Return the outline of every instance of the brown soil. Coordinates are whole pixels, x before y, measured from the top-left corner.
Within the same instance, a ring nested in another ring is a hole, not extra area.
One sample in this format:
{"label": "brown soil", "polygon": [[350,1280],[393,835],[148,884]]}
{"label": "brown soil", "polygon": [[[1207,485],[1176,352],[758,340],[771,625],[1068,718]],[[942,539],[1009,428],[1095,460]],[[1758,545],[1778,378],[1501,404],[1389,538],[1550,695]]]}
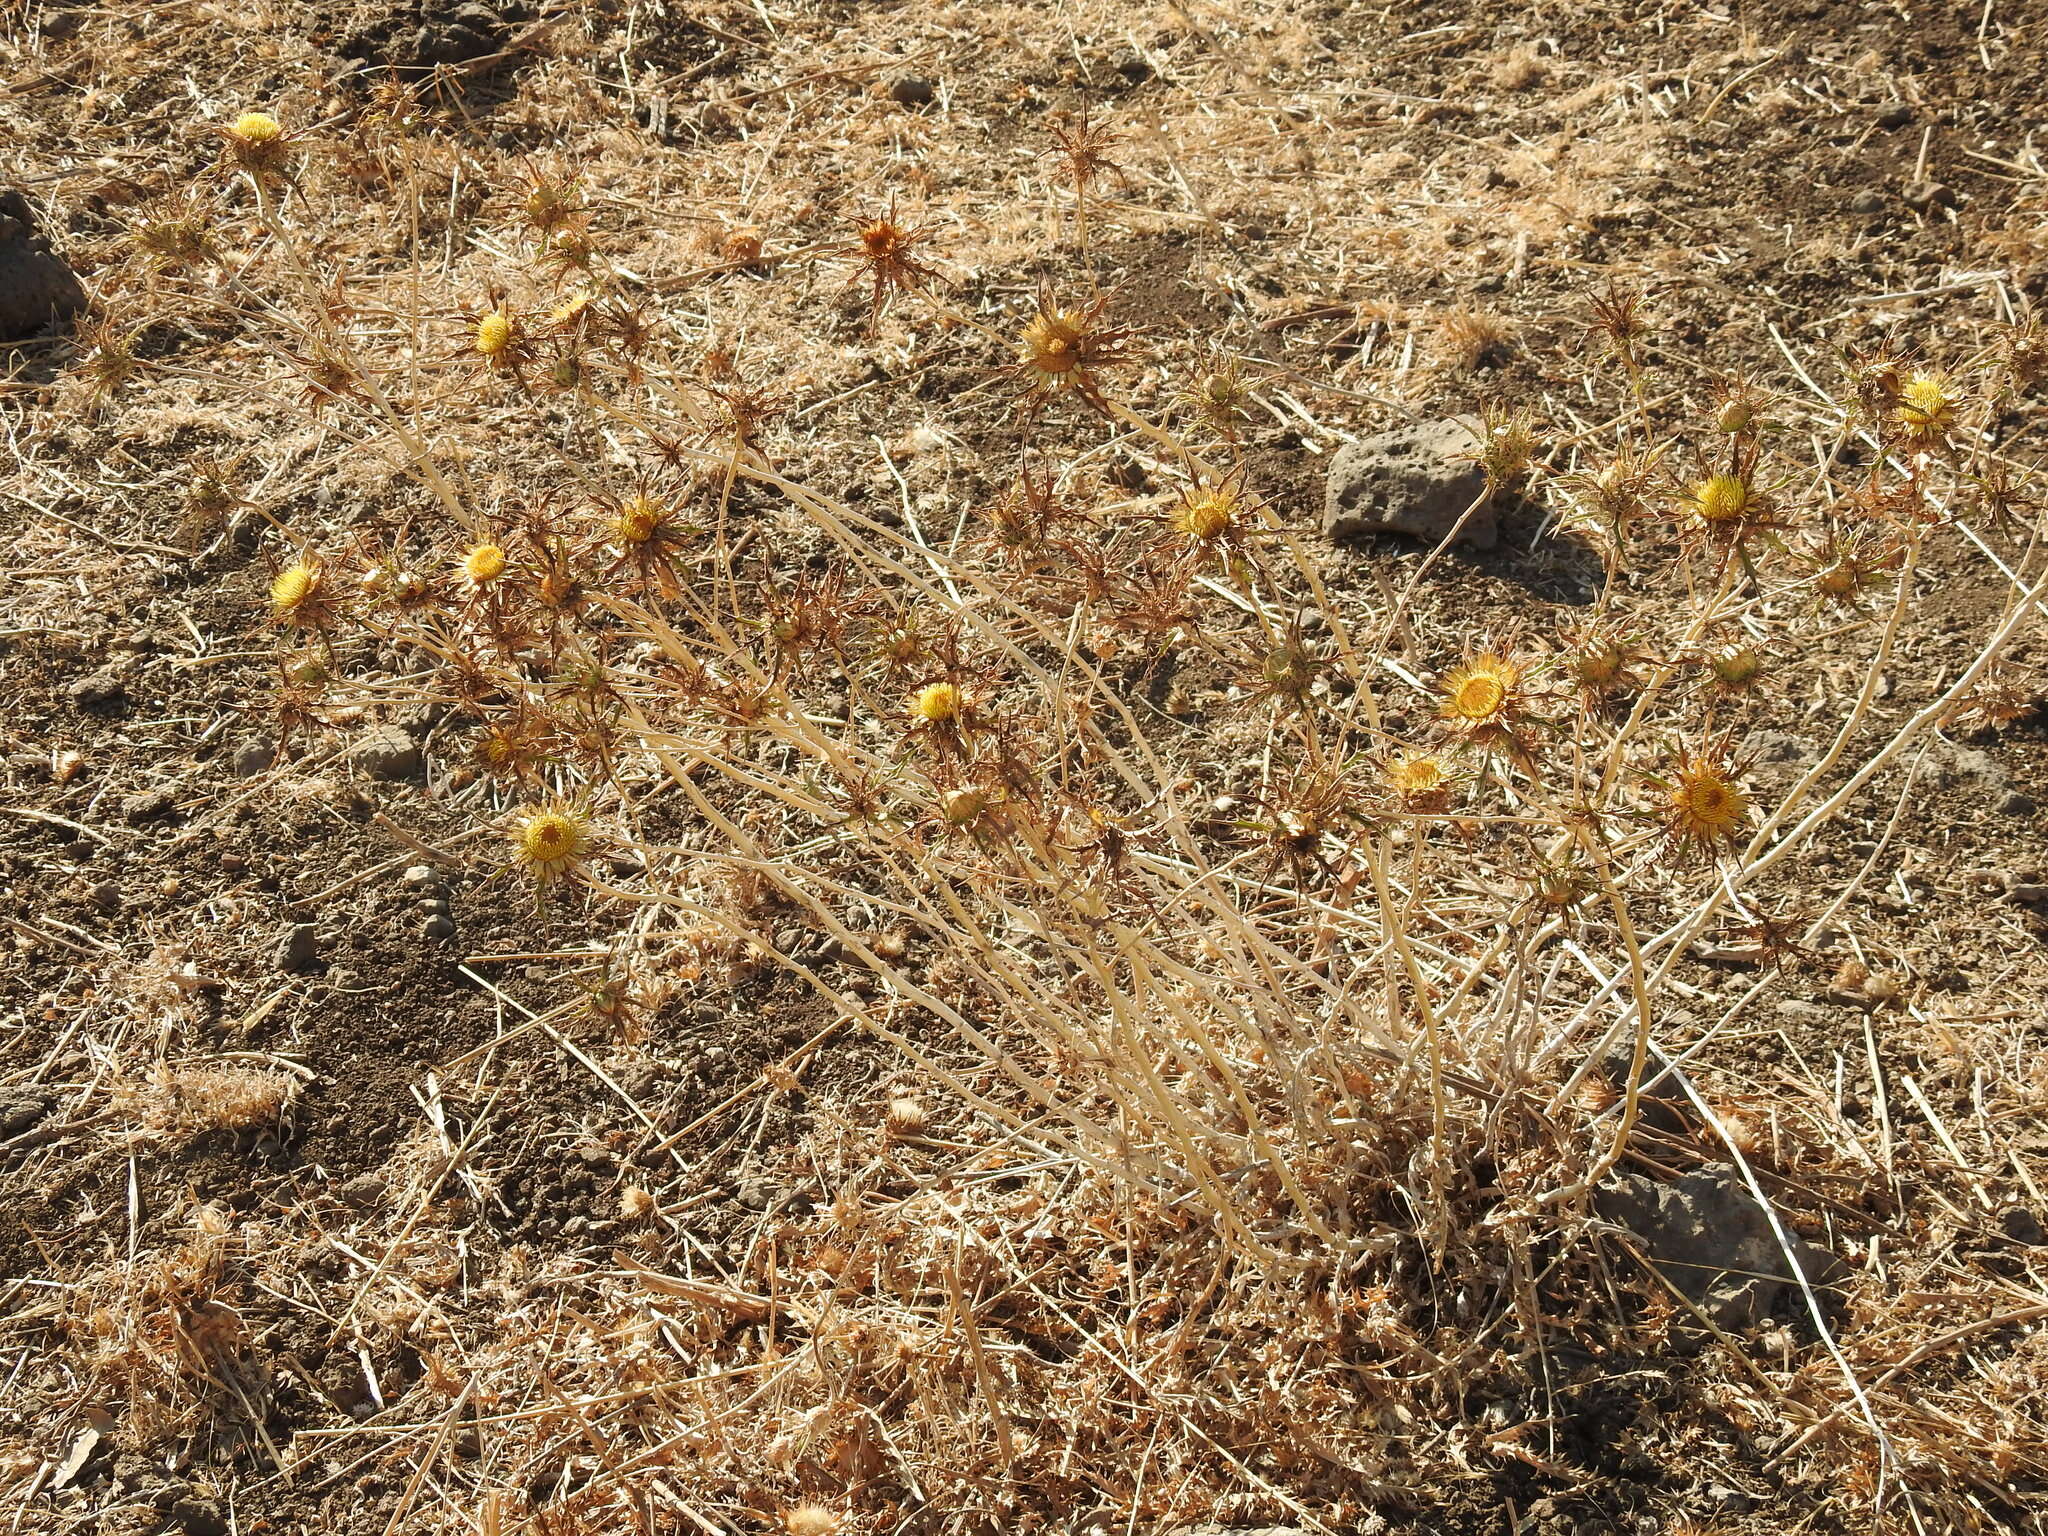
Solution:
{"label": "brown soil", "polygon": [[[1018,431],[984,360],[863,339],[857,290],[832,337],[804,337],[773,276],[734,272],[669,291],[657,275],[709,264],[698,231],[758,221],[781,250],[825,239],[903,182],[951,208],[989,198],[965,294],[1022,296],[1056,275],[1003,190],[1057,106],[1170,125],[1097,257],[1121,314],[1170,344],[1222,342],[1299,376],[1303,418],[1259,423],[1249,459],[1261,494],[1315,541],[1324,462],[1338,440],[1399,418],[1568,393],[1583,370],[1583,292],[1613,275],[1651,282],[1668,325],[1657,347],[1803,390],[1785,364],[1894,332],[1934,350],[2043,295],[2048,239],[2023,128],[2048,114],[2048,35],[2018,6],[1919,8],[1792,0],[1720,18],[1694,4],[1353,6],[1077,7],[1073,17],[824,3],[776,9],[607,5],[437,17],[432,7],[275,4],[248,13],[182,1],[142,7],[13,6],[0,105],[0,183],[25,187],[107,312],[136,327],[140,374],[102,407],[82,403],[83,348],[50,341],[16,352],[0,408],[27,446],[0,517],[11,552],[0,580],[0,993],[0,1442],[14,1530],[469,1530],[367,1436],[436,1365],[427,1334],[333,1326],[396,1230],[421,1222],[453,1241],[460,1273],[411,1276],[455,1337],[489,1314],[510,1275],[564,1288],[628,1248],[658,1265],[687,1250],[736,1259],[775,1215],[833,1198],[784,1152],[916,1080],[886,1046],[833,1023],[798,979],[715,951],[690,983],[612,1014],[577,1002],[630,942],[626,916],[577,894],[537,903],[462,769],[474,743],[431,709],[279,732],[274,651],[257,618],[278,553],[267,536],[413,493],[234,391],[257,356],[226,321],[158,316],[123,231],[215,158],[204,122],[252,102],[292,101],[301,120],[359,112],[384,70],[446,64],[434,131],[452,173],[417,238],[459,238],[524,157],[562,153],[603,168],[624,266],[649,273],[649,302],[724,305],[790,361],[784,466],[880,515],[900,493],[843,450],[933,422],[961,445],[912,485],[990,486]],[[1931,749],[1916,788],[1885,774],[1777,893],[1789,906],[1820,908],[1882,840],[1888,853],[1840,916],[1832,948],[1769,982],[1715,1073],[1728,1092],[1774,1090],[1789,1072],[1871,1094],[1864,1021],[1881,1017],[1882,1057],[1956,1123],[1973,1115],[1973,1053],[2041,1050],[2042,919],[2001,893],[2043,878],[2048,726],[2040,714]],[[1558,1439],[1527,1462],[1489,1460],[1465,1482],[1390,1491],[1371,1528],[1469,1533],[1791,1528],[1812,1504],[1730,1414],[1714,1443],[1661,1440],[1654,1426],[1681,1408],[1683,1359],[1612,1357],[1574,1375],[1547,1407]],[[190,1243],[196,1214],[263,1225],[310,1277],[291,1290],[250,1279],[234,1293],[243,1373],[147,1457],[128,1448],[122,1403],[85,1392],[56,1345],[103,1265]],[[1448,557],[1413,617],[1416,631],[1467,636],[1554,628],[1590,599],[1599,561],[1512,511],[1498,552]],[[1944,545],[1874,730],[1922,707],[1969,658],[2006,595],[1980,553]],[[2024,1187],[1996,1170],[1986,1206],[1922,1234],[1924,1274],[1993,1264],[2037,1297],[2046,1251]],[[277,1073],[291,1102],[275,1124],[180,1131],[148,1074],[162,1060]],[[182,493],[198,463],[248,453],[266,433],[297,434],[294,461],[232,530],[188,546]],[[1844,695],[1822,647],[1744,716],[1781,777],[1823,747]],[[811,95],[880,100],[895,181],[852,152],[777,163],[777,111]],[[1436,365],[1433,317],[1460,305],[1499,311],[1513,338],[1471,371]],[[1319,547],[1324,580],[1365,603],[1406,580],[1417,550]],[[1724,956],[1681,973],[1698,1000],[1672,1037],[1709,1025],[1765,975]],[[1198,736],[1218,721],[1202,677],[1138,671],[1131,680]],[[425,741],[417,777],[378,778],[358,750],[380,723]],[[1851,949],[1904,986],[1890,1014],[1836,981]],[[1203,164],[1189,115],[1207,102],[1228,125],[1237,174]],[[1985,1519],[2039,1530],[2038,1466]],[[1919,1220],[1854,1195],[1841,1220],[1896,1235]],[[652,1236],[621,1200],[644,1188],[688,1220]],[[827,968],[837,959],[769,906],[761,930]],[[886,88],[907,73],[936,83],[936,105],[896,107]],[[404,253],[345,247],[334,250],[381,284]],[[318,930],[317,961],[288,967],[279,950],[295,923]],[[703,204],[666,221],[664,201],[708,174]],[[943,1122],[912,1175],[945,1177]],[[915,373],[914,385],[849,394],[866,376]],[[2048,1177],[2048,1140],[2014,1148]],[[726,1512],[709,1529],[765,1528]]]}

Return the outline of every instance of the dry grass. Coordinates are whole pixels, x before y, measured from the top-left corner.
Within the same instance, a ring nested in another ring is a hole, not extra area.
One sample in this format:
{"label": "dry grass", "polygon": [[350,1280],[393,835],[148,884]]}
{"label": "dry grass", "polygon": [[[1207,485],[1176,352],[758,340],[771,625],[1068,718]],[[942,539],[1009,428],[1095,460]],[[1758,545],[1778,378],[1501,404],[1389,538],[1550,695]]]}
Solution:
{"label": "dry grass", "polygon": [[[217,1432],[260,1491],[376,1473],[387,1531],[1168,1529],[1198,1518],[1352,1531],[1485,1470],[1569,1481],[1588,1447],[1555,1410],[1592,1375],[1684,1374],[1617,1431],[1633,1454],[1771,1466],[1815,1519],[1867,1528],[1983,1529],[2034,1517],[2047,1465],[2039,1276],[1944,1258],[2003,1209],[2038,1207],[2039,1043],[1998,989],[2040,986],[2038,960],[1963,1000],[1847,975],[1870,1032],[1828,1061],[1758,1062],[1753,1009],[1881,867],[1875,851],[1815,909],[1799,861],[1875,821],[1883,851],[1943,730],[2038,707],[2045,576],[2028,482],[2039,334],[2023,321],[1764,388],[1677,340],[1668,306],[1620,275],[1555,312],[1578,368],[1547,397],[1497,402],[1488,494],[1541,507],[1548,550],[1600,573],[1570,623],[1463,622],[1455,566],[1417,563],[1378,593],[1335,592],[1316,539],[1265,496],[1251,422],[1336,440],[1343,401],[1430,390],[1416,346],[1455,373],[1505,361],[1521,325],[1478,305],[1354,324],[1352,347],[1316,376],[1238,350],[1255,309],[1180,336],[1134,313],[1117,283],[1118,244],[1255,217],[1329,215],[1386,259],[1442,252],[1505,273],[1591,212],[1568,183],[1485,212],[1342,211],[1295,163],[1342,146],[1333,115],[1280,125],[1249,92],[1158,118],[1065,119],[1011,156],[1031,193],[999,208],[948,178],[944,117],[883,110],[879,58],[847,66],[860,88],[773,89],[779,122],[733,141],[705,101],[688,204],[674,217],[601,122],[595,40],[562,22],[512,108],[560,133],[562,153],[522,162],[461,139],[421,92],[333,122],[286,101],[282,150],[236,144],[186,191],[207,241],[169,238],[175,207],[138,207],[136,249],[102,268],[104,318],[65,361],[58,408],[171,440],[194,422],[233,442],[158,475],[200,550],[255,532],[270,564],[242,595],[285,744],[316,753],[407,707],[445,708],[465,757],[438,785],[520,891],[609,932],[600,1038],[568,1034],[571,1003],[529,1019],[655,1127],[613,1071],[678,998],[763,970],[809,992],[819,1028],[887,1043],[902,1065],[872,1099],[821,1102],[800,1145],[746,1149],[783,1195],[715,1250],[692,1235],[706,1176],[663,1138],[617,1193],[622,1228],[575,1252],[483,1251],[468,1233],[513,1160],[491,1142],[517,1078],[491,1048],[442,1064],[416,1088],[422,1121],[369,1207],[324,1190],[232,1219],[200,1206],[191,1239],[52,1278],[11,1327],[10,1383],[115,1414],[123,1443],[159,1456]],[[1839,1289],[1740,1337],[1698,1319],[1592,1208],[1604,1180],[1727,1165],[1794,1230],[1850,1265]],[[206,983],[165,955],[92,1015],[96,1057],[62,1080],[67,1136],[253,1134],[285,1126],[298,1078],[207,1058],[189,1001]],[[1878,707],[1918,651],[1926,568],[2008,551],[1982,626],[1893,712]],[[277,1297],[322,1340],[321,1422],[278,1445],[268,1429],[289,1368],[239,1321]],[[49,524],[12,584],[46,630],[79,621]],[[1771,708],[1796,694],[1828,723],[1815,753],[1774,776],[1756,758]],[[1252,61],[1293,68],[1319,46],[1307,28],[1259,14],[1234,33]],[[30,1429],[0,1481],[24,1506],[47,1494],[64,1450]],[[743,1136],[757,1103],[806,1094],[807,1046],[718,1108]],[[134,338],[175,327],[225,338],[197,369],[149,371]],[[821,207],[801,201],[807,173],[881,155],[892,174]],[[1695,963],[1716,946],[1755,968],[1731,1005],[1706,1007]],[[67,472],[21,421],[18,483],[59,501]],[[1044,46],[1037,13],[988,10],[933,23]],[[1506,91],[1547,84],[1543,58],[1521,46],[1491,70]],[[1322,297],[1336,262],[1301,254],[1289,302]],[[1645,1110],[1644,1082],[1679,1085],[1680,1129]],[[1534,151],[1598,183],[1583,146]]]}

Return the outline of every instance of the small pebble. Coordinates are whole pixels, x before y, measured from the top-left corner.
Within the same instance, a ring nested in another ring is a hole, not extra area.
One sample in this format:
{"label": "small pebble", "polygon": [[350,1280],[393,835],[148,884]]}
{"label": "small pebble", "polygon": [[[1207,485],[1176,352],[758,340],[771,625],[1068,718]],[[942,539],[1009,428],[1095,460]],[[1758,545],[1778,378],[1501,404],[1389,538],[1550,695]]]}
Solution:
{"label": "small pebble", "polygon": [[1925,211],[1937,206],[1944,207],[1954,206],[1957,200],[1955,193],[1947,185],[1928,179],[1922,179],[1909,183],[1903,190],[1902,197],[1908,206],[1919,211]]}
{"label": "small pebble", "polygon": [[122,891],[117,883],[109,881],[95,886],[91,893],[92,902],[103,911],[111,913],[119,911],[122,905]]}
{"label": "small pebble", "polygon": [[445,940],[453,937],[457,930],[453,919],[444,914],[438,914],[428,918],[424,930],[428,938],[438,940]]}
{"label": "small pebble", "polygon": [[1882,106],[1875,115],[1875,120],[1879,127],[1887,129],[1895,129],[1906,126],[1912,122],[1914,114],[1911,106],[1904,102],[1893,102]]}
{"label": "small pebble", "polygon": [[410,886],[426,886],[434,881],[434,871],[429,865],[421,864],[407,867],[402,877],[404,883]]}
{"label": "small pebble", "polygon": [[1855,194],[1848,205],[1850,212],[1861,215],[1871,215],[1883,212],[1887,203],[1882,194],[1872,189],[1863,189]]}
{"label": "small pebble", "polygon": [[316,926],[310,923],[300,923],[292,926],[285,934],[280,944],[277,962],[280,969],[295,972],[309,971],[320,962],[320,946]]}
{"label": "small pebble", "polygon": [[418,777],[423,771],[425,761],[418,744],[408,732],[396,725],[382,725],[374,728],[351,748],[350,761],[373,779],[391,781]]}
{"label": "small pebble", "polygon": [[2002,814],[2015,817],[2031,816],[2037,808],[2036,803],[2030,796],[2018,790],[2009,790],[1999,800],[1996,805],[1997,811]]}
{"label": "small pebble", "polygon": [[144,792],[123,801],[123,819],[130,825],[139,825],[154,819],[171,810],[175,804],[175,797],[168,791],[157,790]]}
{"label": "small pebble", "polygon": [[276,750],[274,742],[266,736],[253,736],[244,739],[235,746],[232,757],[232,768],[237,775],[244,778],[253,777],[266,771],[275,764]]}
{"label": "small pebble", "polygon": [[935,87],[929,79],[913,76],[902,76],[890,83],[889,92],[891,99],[898,104],[908,107],[926,106],[932,103],[935,97]]}

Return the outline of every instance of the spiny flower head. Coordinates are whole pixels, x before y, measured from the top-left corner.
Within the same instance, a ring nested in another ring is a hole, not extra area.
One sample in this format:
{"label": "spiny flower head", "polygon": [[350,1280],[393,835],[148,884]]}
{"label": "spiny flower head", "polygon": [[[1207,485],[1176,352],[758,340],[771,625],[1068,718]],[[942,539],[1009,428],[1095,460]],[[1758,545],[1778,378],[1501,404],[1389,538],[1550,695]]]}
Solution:
{"label": "spiny flower head", "polygon": [[613,526],[620,543],[631,547],[644,546],[659,534],[668,516],[668,509],[657,499],[642,493],[633,496],[622,505]]}
{"label": "spiny flower head", "polygon": [[1946,437],[1955,420],[1960,397],[1947,377],[1937,372],[1915,371],[1900,388],[1893,418],[1906,438],[1923,443],[1932,443]]}
{"label": "spiny flower head", "polygon": [[1441,715],[1459,729],[1473,730],[1506,723],[1521,675],[1516,664],[1489,651],[1447,673],[1442,682]]}
{"label": "spiny flower head", "polygon": [[940,797],[941,813],[946,821],[956,827],[970,826],[981,819],[989,804],[988,792],[977,786],[962,786],[946,790]]}
{"label": "spiny flower head", "polygon": [[1751,798],[1739,780],[1739,771],[1717,747],[1680,755],[1673,776],[1661,786],[1664,800],[1663,817],[1667,833],[1680,848],[1708,854],[1735,843],[1750,814]]}
{"label": "spiny flower head", "polygon": [[302,561],[288,566],[277,574],[270,585],[269,597],[273,613],[281,619],[288,619],[302,614],[317,602],[321,594],[323,575],[318,567]]}
{"label": "spiny flower head", "polygon": [[479,542],[466,552],[461,563],[462,574],[473,584],[481,588],[501,578],[507,567],[507,557],[501,546],[490,542]]}
{"label": "spiny flower head", "polygon": [[1100,407],[1101,399],[1096,372],[1128,361],[1128,331],[1100,324],[1106,302],[1099,298],[1079,307],[1064,307],[1048,295],[1041,295],[1037,311],[1019,336],[1019,365],[1030,397],[1041,398],[1072,389]]}
{"label": "spiny flower head", "polygon": [[277,119],[266,112],[252,110],[241,113],[236,119],[219,130],[228,157],[252,176],[265,177],[277,172],[283,167],[290,151],[290,141]]}
{"label": "spiny flower head", "polygon": [[493,366],[507,365],[515,359],[522,338],[518,320],[501,305],[483,315],[476,324],[473,341],[475,352]]}
{"label": "spiny flower head", "polygon": [[952,724],[960,720],[968,707],[962,689],[955,683],[943,681],[926,685],[914,694],[910,702],[911,713],[919,721],[927,725],[940,726]]}
{"label": "spiny flower head", "polygon": [[283,130],[278,121],[267,113],[252,110],[240,114],[227,131],[237,140],[247,145],[258,146],[274,143],[282,137]]}
{"label": "spiny flower head", "polygon": [[1486,650],[1447,672],[1439,682],[1438,713],[1447,726],[1474,746],[1488,752],[1501,751],[1526,762],[1530,750],[1524,732],[1527,726],[1540,723],[1530,710],[1531,696],[1523,667],[1497,650]]}
{"label": "spiny flower head", "polygon": [[1692,512],[1700,522],[1710,525],[1724,525],[1740,519],[1750,507],[1752,490],[1748,481],[1738,475],[1723,473],[1700,480],[1691,487],[1687,500]]}
{"label": "spiny flower head", "polygon": [[1412,809],[1434,808],[1446,801],[1451,781],[1450,770],[1442,758],[1432,753],[1402,751],[1388,760],[1383,769],[1383,777],[1388,787]]}
{"label": "spiny flower head", "polygon": [[1626,649],[1614,639],[1595,636],[1571,657],[1571,667],[1576,680],[1587,689],[1600,690],[1618,686],[1624,682],[1630,657]]}
{"label": "spiny flower head", "polygon": [[923,229],[902,224],[896,218],[893,205],[888,212],[857,221],[855,242],[843,252],[857,264],[850,282],[857,283],[865,272],[872,284],[870,324],[876,323],[891,293],[919,291],[938,279],[938,271],[920,258],[919,250],[926,233]]}
{"label": "spiny flower head", "polygon": [[550,806],[533,810],[521,819],[513,834],[515,858],[543,882],[556,878],[572,869],[590,849],[589,819],[579,810],[566,806]]}
{"label": "spiny flower head", "polygon": [[1766,669],[1764,656],[1752,645],[1734,645],[1713,652],[1705,658],[1712,686],[1723,693],[1740,694],[1752,691],[1760,682]]}
{"label": "spiny flower head", "polygon": [[1179,531],[1200,543],[1212,542],[1231,531],[1241,505],[1241,497],[1231,487],[1218,485],[1202,488],[1184,496],[1171,514],[1171,523]]}

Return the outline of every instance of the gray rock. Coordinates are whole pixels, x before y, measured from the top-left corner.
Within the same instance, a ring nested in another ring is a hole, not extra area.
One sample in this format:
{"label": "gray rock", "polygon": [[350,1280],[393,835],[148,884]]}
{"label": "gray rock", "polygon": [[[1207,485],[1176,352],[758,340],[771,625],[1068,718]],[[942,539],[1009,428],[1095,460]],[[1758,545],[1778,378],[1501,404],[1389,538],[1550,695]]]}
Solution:
{"label": "gray rock", "polygon": [[[1436,420],[1386,432],[1342,448],[1333,459],[1327,475],[1324,527],[1333,538],[1354,538],[1370,534],[1400,533],[1434,544],[1443,541],[1485,489],[1484,472],[1474,456],[1483,442],[1483,427],[1477,417],[1468,416]],[[1458,540],[1484,550],[1498,543],[1497,517],[1490,503],[1479,506],[1466,521]]]}
{"label": "gray rock", "polygon": [[0,193],[0,343],[22,340],[85,309],[88,300],[73,271],[37,231],[32,211],[21,193],[11,190]]}
{"label": "gray rock", "polygon": [[1923,212],[1936,207],[1954,207],[1958,200],[1954,191],[1945,184],[1929,179],[1922,179],[1909,183],[1903,190],[1902,197],[1909,207]]}
{"label": "gray rock", "polygon": [[902,76],[893,81],[889,88],[890,98],[898,104],[905,106],[925,106],[933,103],[935,92],[933,81],[917,76]]}
{"label": "gray rock", "polygon": [[271,768],[276,760],[276,745],[268,735],[254,735],[240,740],[234,748],[231,759],[233,770],[238,776],[245,778],[255,777]]}
{"label": "gray rock", "polygon": [[176,798],[170,791],[160,789],[137,793],[123,802],[123,818],[131,826],[144,824],[166,814],[175,808]]}
{"label": "gray rock", "polygon": [[[1734,1329],[1747,1328],[1768,1317],[1791,1319],[1807,1313],[1798,1283],[1763,1211],[1733,1168],[1710,1165],[1667,1183],[1636,1175],[1620,1176],[1596,1194],[1595,1207],[1601,1217],[1632,1232],[1657,1270],[1719,1326]],[[1787,1229],[1793,1252],[1809,1283],[1820,1288],[1840,1274],[1840,1263]]]}
{"label": "gray rock", "polygon": [[44,1094],[15,1090],[0,1091],[0,1141],[30,1129],[44,1118],[52,1101]]}
{"label": "gray rock", "polygon": [[318,933],[314,923],[298,923],[289,928],[280,943],[277,960],[280,969],[291,972],[304,972],[313,969],[320,962],[320,945]]}
{"label": "gray rock", "polygon": [[376,1174],[364,1174],[342,1184],[334,1192],[343,1202],[359,1210],[367,1210],[376,1206],[381,1200],[387,1188],[385,1180]]}
{"label": "gray rock", "polygon": [[126,672],[122,666],[110,665],[101,668],[72,684],[68,690],[69,697],[77,704],[88,707],[109,705],[126,698]]}
{"label": "gray rock", "polygon": [[456,926],[450,917],[444,914],[430,916],[424,925],[424,932],[429,939],[445,940],[455,937]]}
{"label": "gray rock", "polygon": [[350,761],[373,779],[391,781],[418,778],[424,770],[424,758],[418,743],[401,727],[387,724],[374,727],[350,749]]}
{"label": "gray rock", "polygon": [[1866,188],[1855,193],[1848,204],[1850,212],[1861,215],[1873,215],[1885,211],[1886,201],[1882,194],[1875,190]]}
{"label": "gray rock", "polygon": [[167,1514],[174,1527],[189,1536],[228,1536],[230,1527],[218,1504],[208,1499],[190,1495],[175,1502]]}

